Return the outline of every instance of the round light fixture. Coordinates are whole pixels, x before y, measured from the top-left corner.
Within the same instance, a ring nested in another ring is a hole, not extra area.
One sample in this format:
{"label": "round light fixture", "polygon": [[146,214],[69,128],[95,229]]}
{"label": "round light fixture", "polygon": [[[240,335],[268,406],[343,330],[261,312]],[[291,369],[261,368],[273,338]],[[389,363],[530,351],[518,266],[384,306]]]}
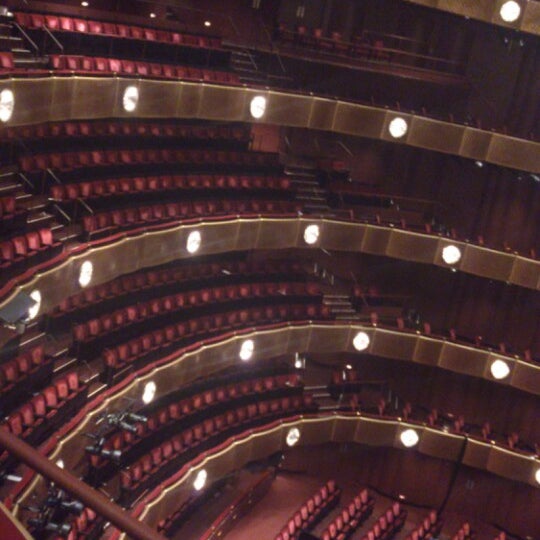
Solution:
{"label": "round light fixture", "polygon": [[207,20],[205,21],[204,22],[204,26],[206,27],[210,27],[212,25],[211,21]]}
{"label": "round light fixture", "polygon": [[36,302],[33,306],[29,308],[28,313],[28,318],[31,320],[35,318],[38,314],[40,310],[42,298],[40,291],[36,289],[36,290],[32,291],[29,296]]}
{"label": "round light fixture", "polygon": [[537,470],[535,474],[535,479],[538,484],[540,484],[540,468],[538,469]]}
{"label": "round light fixture", "polygon": [[500,380],[506,378],[510,372],[510,368],[508,364],[504,361],[500,359],[495,359],[492,363],[490,367],[491,374],[495,379]]}
{"label": "round light fixture", "polygon": [[205,485],[207,480],[208,475],[206,470],[205,469],[201,469],[197,474],[197,475],[193,483],[193,486],[195,490],[199,491],[204,488]]}
{"label": "round light fixture", "polygon": [[126,112],[132,112],[136,110],[138,104],[139,96],[139,89],[135,86],[129,86],[124,90],[122,104],[123,102],[123,107]]}
{"label": "round light fixture", "polygon": [[513,0],[509,0],[502,5],[499,12],[500,16],[502,20],[509,23],[514,22],[518,19],[521,13],[521,7],[518,2]]}
{"label": "round light fixture", "polygon": [[187,239],[186,246],[187,251],[191,254],[196,253],[199,249],[201,245],[202,239],[201,233],[197,230],[190,232]]}
{"label": "round light fixture", "polygon": [[267,102],[266,98],[263,96],[256,96],[251,99],[250,105],[250,113],[253,118],[258,119],[262,118],[265,114]]}
{"label": "round light fixture", "polygon": [[156,14],[152,12],[149,16],[151,17],[149,18],[156,18]]}
{"label": "round light fixture", "polygon": [[367,349],[370,343],[370,338],[365,332],[361,331],[357,333],[353,339],[353,344],[354,348],[358,351],[363,351]]}
{"label": "round light fixture", "polygon": [[81,4],[81,6],[86,7],[90,6],[89,5],[89,2],[87,1],[82,1]]}
{"label": "round light fixture", "polygon": [[460,250],[457,246],[453,245],[448,245],[443,248],[442,253],[442,258],[445,263],[451,265],[456,264],[460,260],[462,255]]}
{"label": "round light fixture", "polygon": [[296,369],[302,369],[303,364],[301,359],[300,358],[296,358],[298,359],[295,359],[294,366]]}
{"label": "round light fixture", "polygon": [[316,243],[318,239],[320,234],[320,230],[319,226],[315,224],[310,225],[306,226],[303,237],[305,242],[310,245],[312,245]]}
{"label": "round light fixture", "polygon": [[394,117],[390,122],[388,126],[388,130],[390,134],[393,138],[401,138],[406,134],[408,129],[408,125],[405,119],[401,117]]}
{"label": "round light fixture", "polygon": [[249,339],[243,342],[240,349],[239,356],[242,361],[248,361],[252,358],[254,350],[254,344],[253,340]]}
{"label": "round light fixture", "polygon": [[93,273],[93,263],[88,260],[83,262],[80,268],[79,279],[78,279],[80,286],[84,288],[84,287],[88,286],[91,281]]}
{"label": "round light fixture", "polygon": [[8,122],[11,118],[14,110],[14,94],[12,90],[8,89],[5,89],[0,92],[0,121],[4,122]]}
{"label": "round light fixture", "polygon": [[286,438],[286,441],[287,445],[291,447],[293,446],[299,441],[300,437],[300,431],[298,428],[294,427],[288,431]]}
{"label": "round light fixture", "polygon": [[408,448],[415,446],[419,442],[419,437],[416,431],[412,429],[408,429],[403,431],[400,435],[400,439],[403,445]]}
{"label": "round light fixture", "polygon": [[142,399],[143,403],[148,404],[154,399],[157,388],[155,382],[153,381],[149,381],[149,382],[145,384],[143,392]]}

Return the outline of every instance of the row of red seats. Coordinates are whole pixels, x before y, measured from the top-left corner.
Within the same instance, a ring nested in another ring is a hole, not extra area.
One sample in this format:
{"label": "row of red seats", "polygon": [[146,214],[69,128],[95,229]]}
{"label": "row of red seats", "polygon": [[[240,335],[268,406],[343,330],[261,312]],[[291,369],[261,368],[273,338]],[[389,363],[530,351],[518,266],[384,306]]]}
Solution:
{"label": "row of red seats", "polygon": [[52,198],[57,201],[68,200],[102,198],[112,196],[137,195],[167,191],[190,189],[198,190],[205,189],[241,189],[288,190],[291,184],[288,178],[275,176],[249,175],[163,175],[161,176],[114,178],[113,179],[67,184],[55,184],[51,186],[50,193]]}
{"label": "row of red seats", "polygon": [[461,525],[461,526],[457,532],[452,536],[451,540],[471,540],[473,537],[473,533],[471,529],[470,525],[467,521]]}
{"label": "row of red seats", "polygon": [[[406,510],[402,508],[399,502],[394,502],[391,507],[386,510],[377,520],[372,526],[368,532],[363,536],[362,540],[390,540],[403,528],[407,514]],[[336,538],[342,539],[343,537],[339,535],[339,530],[336,523],[335,531],[333,531],[329,528],[330,535],[325,538],[323,534],[323,540],[335,539]],[[337,530],[336,534],[332,533]],[[344,538],[348,536],[347,534]]]}
{"label": "row of red seats", "polygon": [[343,540],[352,535],[373,512],[374,503],[374,499],[369,495],[368,490],[364,488],[345,506],[342,508],[340,512],[325,529],[322,534],[321,539],[326,540],[336,538]]}
{"label": "row of red seats", "polygon": [[154,448],[126,469],[121,470],[120,476],[122,489],[128,496],[138,487],[167,464],[179,457],[188,450],[196,449],[203,442],[233,428],[237,428],[250,423],[261,420],[269,416],[288,415],[310,409],[314,407],[312,396],[307,394],[302,396],[286,397],[262,401],[245,406],[241,406],[220,415],[206,419],[201,423],[186,429]]}
{"label": "row of red seats", "polygon": [[[124,452],[135,444],[150,437],[163,428],[167,426],[185,419],[194,414],[216,405],[220,405],[220,411],[225,412],[236,400],[251,396],[258,395],[260,399],[264,399],[264,393],[285,389],[298,390],[302,388],[299,376],[295,374],[289,374],[252,379],[248,379],[235,383],[231,383],[225,386],[205,391],[169,404],[153,412],[148,418],[147,422],[137,422],[133,424],[137,429],[137,434],[121,430],[108,437],[103,448],[110,450],[118,450]],[[95,467],[99,467],[105,460],[98,456],[90,456],[90,462]]]}
{"label": "row of red seats", "polygon": [[41,344],[40,346],[33,348],[11,360],[0,365],[0,392],[6,392],[13,386],[23,380],[41,366],[45,361],[44,349]]}
{"label": "row of red seats", "polygon": [[85,507],[80,515],[70,517],[68,523],[71,527],[71,529],[67,536],[55,536],[53,540],[84,540],[93,536],[95,527],[98,521],[99,521],[98,516],[95,511],[88,507]]}
{"label": "row of red seats", "polygon": [[181,33],[173,31],[108,22],[62,16],[33,13],[17,12],[14,14],[16,23],[25,28],[34,29],[46,28],[53,32],[73,32],[89,34],[97,36],[105,36],[148,41],[155,41],[175,45],[202,48],[221,48],[221,38]]}
{"label": "row of red seats", "polygon": [[335,480],[328,480],[325,484],[318,489],[289,519],[286,525],[282,528],[281,532],[276,535],[275,540],[290,540],[298,538],[301,531],[307,531],[313,528],[339,501],[341,494],[341,490],[336,484]]}
{"label": "row of red seats", "polygon": [[238,125],[225,126],[176,123],[152,121],[139,122],[112,120],[55,122],[21,126],[8,126],[0,135],[2,139],[9,140],[32,139],[67,138],[106,137],[155,137],[205,140],[206,141],[227,141],[241,143],[247,143],[250,139],[250,128]]}
{"label": "row of red seats", "polygon": [[49,55],[50,67],[55,73],[66,74],[105,75],[110,76],[114,74],[125,76],[130,76],[171,79],[178,79],[190,81],[237,85],[241,83],[237,73],[187,66],[147,62],[145,61],[135,61],[123,59],[73,55]]}
{"label": "row of red seats", "polygon": [[169,221],[175,221],[192,218],[242,215],[257,216],[262,214],[269,215],[295,215],[302,207],[301,203],[277,200],[227,200],[223,199],[162,204],[113,210],[82,217],[83,231],[90,236],[101,235],[111,235],[121,230],[163,224]]}
{"label": "row of red seats", "polygon": [[270,277],[274,274],[286,275],[303,274],[300,264],[287,261],[277,262],[270,261],[264,264],[250,263],[243,261],[224,261],[219,263],[197,263],[158,270],[150,270],[122,276],[109,282],[85,289],[79,293],[64,299],[55,310],[51,316],[65,314],[112,299],[119,299],[126,296],[131,296],[139,292],[162,286],[167,286],[177,285],[190,280],[219,276],[237,274],[246,277]]}
{"label": "row of red seats", "polygon": [[245,300],[264,297],[268,299],[284,296],[316,296],[321,294],[319,286],[315,283],[296,282],[286,283],[269,282],[267,283],[246,283],[195,290],[157,298],[125,307],[115,311],[73,326],[72,333],[74,342],[87,343],[102,336],[133,324],[150,321],[152,318],[166,315],[173,316],[191,308],[212,305],[219,311],[217,304],[239,300]]}
{"label": "row of red seats", "polygon": [[45,154],[19,156],[19,165],[22,172],[34,172],[52,169],[63,171],[73,171],[80,168],[150,164],[180,164],[223,165],[249,167],[279,167],[278,156],[272,153],[229,151],[223,150],[183,149],[131,149],[127,148],[119,150],[66,152],[57,152]]}
{"label": "row of red seats", "polygon": [[13,55],[11,52],[0,51],[0,73],[7,73],[11,72],[15,69]]}
{"label": "row of red seats", "polygon": [[53,241],[52,231],[47,228],[43,228],[36,231],[30,231],[23,235],[13,237],[0,243],[0,284],[15,276],[21,274],[30,268],[36,266],[57,254],[62,248],[62,243]]}
{"label": "row of red seats", "polygon": [[142,335],[129,341],[104,350],[103,356],[106,366],[112,370],[116,370],[144,359],[148,354],[166,348],[175,346],[178,342],[188,339],[206,339],[210,333],[219,332],[225,332],[231,329],[290,320],[309,320],[329,319],[330,311],[327,306],[320,304],[297,305],[285,304],[251,308],[212,315],[170,325]]}
{"label": "row of red seats", "polygon": [[33,397],[30,401],[8,416],[8,417],[0,426],[1,428],[6,430],[17,436],[24,438],[28,437],[41,423],[52,418],[66,403],[77,395],[80,389],[78,376],[76,372],[72,372],[62,377]]}
{"label": "row of red seats", "polygon": [[436,510],[432,510],[424,519],[422,523],[414,529],[407,535],[406,540],[428,540],[433,538],[437,538],[442,528],[442,520],[438,518]]}
{"label": "row of red seats", "polygon": [[14,196],[6,196],[4,197],[0,197],[0,231],[2,228],[6,228],[13,224],[16,219],[20,218],[22,219],[27,213],[26,209],[18,208],[16,204],[16,200]]}

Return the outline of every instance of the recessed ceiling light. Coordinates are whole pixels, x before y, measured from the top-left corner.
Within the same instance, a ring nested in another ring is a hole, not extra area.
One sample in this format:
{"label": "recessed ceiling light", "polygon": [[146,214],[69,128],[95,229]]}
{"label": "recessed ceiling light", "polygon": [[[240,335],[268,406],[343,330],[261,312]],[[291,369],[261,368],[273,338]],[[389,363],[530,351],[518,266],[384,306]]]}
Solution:
{"label": "recessed ceiling light", "polygon": [[408,448],[415,446],[418,443],[419,439],[418,433],[412,429],[408,429],[403,431],[400,435],[400,439],[403,445]]}
{"label": "recessed ceiling light", "polygon": [[508,364],[504,361],[500,359],[495,359],[492,363],[490,367],[491,374],[495,379],[500,380],[506,378],[510,372],[510,368]]}
{"label": "recessed ceiling light", "polygon": [[190,232],[187,239],[186,246],[187,251],[191,254],[196,253],[199,249],[201,245],[202,239],[201,233],[197,230]]}
{"label": "recessed ceiling light", "polygon": [[258,119],[262,118],[265,114],[267,102],[266,98],[263,96],[256,96],[251,99],[250,105],[250,113],[253,118]]}
{"label": "recessed ceiling light", "polygon": [[462,255],[460,250],[457,246],[453,245],[448,245],[443,248],[442,253],[442,258],[445,263],[451,265],[456,264],[460,260]]}
{"label": "recessed ceiling light", "polygon": [[85,287],[89,285],[91,281],[93,273],[93,263],[88,260],[83,262],[81,266],[78,280],[81,287]]}
{"label": "recessed ceiling light", "polygon": [[354,348],[358,351],[363,351],[367,349],[370,343],[370,339],[366,332],[361,331],[357,333],[353,339],[353,344]]}
{"label": "recessed ceiling light", "polygon": [[408,129],[408,125],[405,119],[401,117],[394,117],[389,124],[388,129],[391,136],[395,138],[401,138],[406,134]]}
{"label": "recessed ceiling light", "polygon": [[240,349],[239,356],[242,361],[248,361],[252,358],[254,350],[254,344],[253,340],[249,339],[243,342]]}
{"label": "recessed ceiling light", "polygon": [[56,461],[56,464],[59,468],[63,469],[65,465],[64,466],[64,461],[61,459],[60,459]]}
{"label": "recessed ceiling light", "polygon": [[320,230],[319,226],[315,224],[311,224],[305,228],[303,237],[305,242],[310,245],[312,245],[316,243],[318,239],[320,234]]}
{"label": "recessed ceiling light", "polygon": [[286,441],[287,445],[291,447],[293,446],[299,441],[300,437],[300,432],[298,428],[294,427],[288,431],[286,438]]}
{"label": "recessed ceiling light", "polygon": [[12,90],[8,89],[5,89],[0,92],[0,121],[4,122],[8,122],[11,118],[14,110],[14,94]]}
{"label": "recessed ceiling light", "polygon": [[212,23],[210,22],[212,21],[207,20],[205,21],[204,22],[204,26],[206,27],[210,27]]}
{"label": "recessed ceiling light", "polygon": [[35,301],[35,304],[31,307],[29,308],[28,313],[28,318],[31,320],[35,318],[38,314],[41,306],[42,297],[40,291],[36,289],[36,290],[32,291],[29,296]]}
{"label": "recessed ceiling light", "polygon": [[150,18],[156,18],[156,14],[152,12],[151,14],[150,12]]}
{"label": "recessed ceiling light", "polygon": [[126,112],[132,112],[136,110],[138,104],[139,96],[139,89],[135,86],[129,86],[124,90],[122,104],[123,102],[123,107]]}
{"label": "recessed ceiling light", "polygon": [[143,403],[148,404],[154,399],[157,387],[154,381],[149,381],[149,382],[145,384],[143,392],[142,399]]}
{"label": "recessed ceiling light", "polygon": [[518,2],[513,0],[509,0],[502,5],[499,12],[501,19],[506,22],[515,22],[519,17],[521,13],[521,7]]}
{"label": "recessed ceiling light", "polygon": [[197,475],[193,483],[193,488],[194,486],[195,490],[199,491],[204,488],[205,485],[207,480],[208,475],[206,470],[205,469],[201,469],[197,474]]}
{"label": "recessed ceiling light", "polygon": [[87,1],[82,1],[81,4],[81,6],[86,7],[90,6],[89,5],[89,2]]}

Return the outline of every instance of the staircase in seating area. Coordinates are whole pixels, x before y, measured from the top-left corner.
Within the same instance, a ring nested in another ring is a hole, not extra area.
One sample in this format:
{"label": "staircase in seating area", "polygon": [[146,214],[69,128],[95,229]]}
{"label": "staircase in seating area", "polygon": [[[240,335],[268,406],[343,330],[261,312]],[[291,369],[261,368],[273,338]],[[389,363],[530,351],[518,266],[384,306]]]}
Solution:
{"label": "staircase in seating area", "polygon": [[287,165],[284,170],[285,174],[288,176],[295,191],[295,198],[302,204],[304,213],[315,213],[319,214],[332,215],[330,207],[327,202],[326,190],[321,187],[317,178],[317,171],[312,168],[308,168],[296,165]]}
{"label": "staircase in seating area", "polygon": [[345,294],[323,294],[323,304],[329,307],[332,314],[336,320],[359,320],[361,317],[354,308],[349,295]]}
{"label": "staircase in seating area", "polygon": [[264,86],[268,84],[268,79],[265,73],[260,71],[253,53],[248,49],[240,45],[229,43],[222,44],[231,52],[230,61],[230,66],[233,71],[236,72],[241,82],[250,85],[260,85]]}

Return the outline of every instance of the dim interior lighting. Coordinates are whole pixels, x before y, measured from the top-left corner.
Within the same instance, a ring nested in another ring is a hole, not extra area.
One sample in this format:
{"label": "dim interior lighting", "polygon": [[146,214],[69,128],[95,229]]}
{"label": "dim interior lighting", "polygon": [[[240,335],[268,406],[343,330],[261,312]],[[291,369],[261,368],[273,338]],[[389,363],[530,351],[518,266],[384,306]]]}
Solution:
{"label": "dim interior lighting", "polygon": [[370,339],[368,335],[364,332],[360,331],[355,336],[353,340],[353,344],[354,348],[358,351],[363,351],[367,349],[369,345],[370,341]]}
{"label": "dim interior lighting", "polygon": [[250,105],[250,113],[253,118],[258,119],[262,118],[265,114],[267,102],[266,98],[263,96],[256,96],[251,99]]}
{"label": "dim interior lighting", "polygon": [[191,232],[188,236],[186,244],[186,248],[188,252],[192,254],[197,252],[201,246],[202,238],[201,233],[197,230]]}
{"label": "dim interior lighting", "polygon": [[93,272],[93,263],[88,260],[82,263],[79,274],[79,279],[78,279],[80,286],[84,288],[90,284],[92,278]]}
{"label": "dim interior lighting", "polygon": [[42,298],[40,291],[36,289],[36,290],[32,291],[29,296],[36,302],[33,306],[29,308],[28,313],[28,318],[31,320],[35,318],[38,314],[40,310]]}
{"label": "dim interior lighting", "polygon": [[353,368],[351,364],[346,364],[345,368],[348,370],[352,370]]}
{"label": "dim interior lighting", "polygon": [[197,474],[197,475],[193,483],[193,486],[195,490],[199,491],[203,489],[206,483],[208,475],[206,470],[205,469],[201,469]]}
{"label": "dim interior lighting", "polygon": [[294,427],[288,431],[286,438],[286,441],[287,445],[291,447],[293,446],[299,441],[300,437],[300,432],[298,428]]}
{"label": "dim interior lighting", "polygon": [[0,121],[4,122],[8,122],[11,118],[13,113],[14,107],[14,94],[12,90],[8,89],[3,89],[0,93]]}
{"label": "dim interior lighting", "polygon": [[148,404],[154,399],[156,392],[157,387],[154,381],[149,381],[144,387],[142,398],[143,403]]}
{"label": "dim interior lighting", "polygon": [[90,6],[89,5],[89,2],[86,1],[82,1],[81,4],[81,6],[86,7]]}
{"label": "dim interior lighting", "polygon": [[408,429],[403,431],[400,435],[400,439],[402,443],[405,447],[410,448],[416,445],[419,441],[419,437],[416,431],[412,429]]}
{"label": "dim interior lighting", "polygon": [[538,469],[537,470],[535,474],[535,479],[538,484],[540,484],[540,468]]}
{"label": "dim interior lighting", "polygon": [[139,96],[139,89],[135,86],[129,86],[124,90],[123,97],[123,107],[126,112],[132,112],[136,110],[138,104]]}
{"label": "dim interior lighting", "polygon": [[388,128],[390,135],[395,138],[401,138],[406,134],[408,129],[408,125],[405,119],[401,117],[396,117],[390,121]]}
{"label": "dim interior lighting", "polygon": [[482,168],[484,165],[483,161],[477,160],[476,159],[475,164],[478,168]]}
{"label": "dim interior lighting", "polygon": [[521,13],[521,8],[519,4],[514,0],[509,0],[502,5],[499,12],[501,19],[506,22],[515,22],[519,17]]}
{"label": "dim interior lighting", "polygon": [[508,364],[504,361],[500,359],[496,359],[491,363],[490,369],[492,376],[496,379],[500,380],[506,378],[510,372],[510,368]]}
{"label": "dim interior lighting", "polygon": [[156,18],[156,14],[152,12],[151,14],[150,12],[150,18]]}
{"label": "dim interior lighting", "polygon": [[210,27],[212,23],[210,22],[212,21],[207,20],[205,21],[204,22],[204,26],[206,27]]}
{"label": "dim interior lighting", "polygon": [[248,361],[252,358],[254,350],[254,344],[253,340],[249,339],[243,342],[240,349],[239,356],[242,361]]}
{"label": "dim interior lighting", "polygon": [[310,245],[312,245],[316,243],[318,239],[320,234],[320,230],[319,226],[315,224],[311,224],[305,228],[303,237],[305,242]]}
{"label": "dim interior lighting", "polygon": [[453,245],[448,245],[443,248],[442,253],[442,258],[445,263],[451,265],[456,264],[461,258],[461,250],[457,246]]}

